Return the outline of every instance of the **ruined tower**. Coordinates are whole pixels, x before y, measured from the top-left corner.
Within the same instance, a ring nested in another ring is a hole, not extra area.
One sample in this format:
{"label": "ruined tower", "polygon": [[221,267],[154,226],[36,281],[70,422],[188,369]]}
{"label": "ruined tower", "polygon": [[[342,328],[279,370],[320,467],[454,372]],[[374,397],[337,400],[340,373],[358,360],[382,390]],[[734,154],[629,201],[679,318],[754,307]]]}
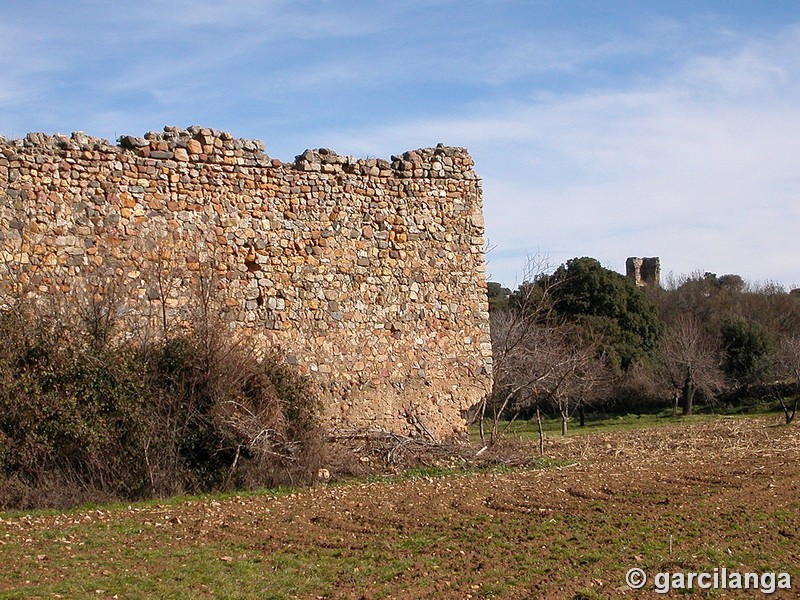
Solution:
{"label": "ruined tower", "polygon": [[626,262],[626,276],[634,282],[638,287],[660,287],[660,259],[657,257],[644,258],[636,257],[629,257]]}

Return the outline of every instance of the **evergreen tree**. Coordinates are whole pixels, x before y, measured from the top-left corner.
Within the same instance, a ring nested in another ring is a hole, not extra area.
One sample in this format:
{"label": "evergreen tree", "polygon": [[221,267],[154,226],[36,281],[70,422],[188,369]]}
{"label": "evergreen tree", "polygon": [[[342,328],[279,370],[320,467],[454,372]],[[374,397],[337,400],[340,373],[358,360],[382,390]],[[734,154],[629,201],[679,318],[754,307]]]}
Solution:
{"label": "evergreen tree", "polygon": [[775,349],[774,343],[765,327],[758,323],[741,318],[726,321],[722,328],[722,341],[726,356],[724,367],[726,375],[732,380],[741,384],[755,383],[761,381],[771,364]]}
{"label": "evergreen tree", "polygon": [[572,259],[560,267],[546,279],[552,287],[555,314],[580,325],[588,339],[599,344],[614,369],[626,370],[649,355],[657,348],[663,329],[655,306],[640,288],[624,276],[602,266],[596,259],[586,257]]}

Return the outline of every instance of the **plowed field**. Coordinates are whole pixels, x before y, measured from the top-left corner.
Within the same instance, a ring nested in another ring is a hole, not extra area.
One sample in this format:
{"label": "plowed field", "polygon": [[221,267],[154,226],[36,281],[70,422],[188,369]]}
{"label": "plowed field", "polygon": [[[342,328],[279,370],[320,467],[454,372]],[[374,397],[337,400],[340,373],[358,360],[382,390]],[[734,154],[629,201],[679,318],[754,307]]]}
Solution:
{"label": "plowed field", "polygon": [[[660,571],[785,571],[791,574],[794,591],[780,591],[772,597],[800,597],[800,426],[779,426],[776,419],[722,419],[707,423],[549,439],[545,450],[560,466],[543,469],[518,469],[319,486],[289,494],[262,494],[30,515],[0,516],[0,597],[19,598],[586,598],[655,597],[652,578]],[[641,567],[650,577],[643,591],[633,592],[624,581],[630,567]],[[695,590],[693,597],[736,597],[741,593]]]}

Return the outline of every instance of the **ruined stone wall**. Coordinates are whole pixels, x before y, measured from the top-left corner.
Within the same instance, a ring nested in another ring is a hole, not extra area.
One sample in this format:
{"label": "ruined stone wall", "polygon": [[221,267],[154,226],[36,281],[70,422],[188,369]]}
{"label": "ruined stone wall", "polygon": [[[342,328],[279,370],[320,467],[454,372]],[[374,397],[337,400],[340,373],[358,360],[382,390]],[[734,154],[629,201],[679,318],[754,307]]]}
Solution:
{"label": "ruined stone wall", "polygon": [[209,129],[166,127],[163,133],[121,137],[119,146],[77,132],[70,137],[29,134],[24,140],[0,140],[0,254],[6,279],[14,279],[40,294],[79,289],[110,272],[128,284],[131,306],[149,306],[157,316],[161,302],[174,311],[190,302],[190,282],[205,270],[214,271],[225,308],[235,314],[235,328],[263,344],[278,343],[300,370],[313,375],[324,390],[325,416],[333,426],[376,426],[402,432],[429,431],[438,438],[464,430],[462,413],[485,393],[490,383],[491,357],[484,269],[484,246],[481,186],[467,150],[442,146],[408,152],[389,161],[339,156],[328,149],[307,150],[290,165],[268,157],[260,141],[234,139],[230,134]]}
{"label": "ruined stone wall", "polygon": [[634,282],[637,287],[651,287],[656,288],[660,287],[660,259],[657,257],[629,257],[626,262],[626,276]]}

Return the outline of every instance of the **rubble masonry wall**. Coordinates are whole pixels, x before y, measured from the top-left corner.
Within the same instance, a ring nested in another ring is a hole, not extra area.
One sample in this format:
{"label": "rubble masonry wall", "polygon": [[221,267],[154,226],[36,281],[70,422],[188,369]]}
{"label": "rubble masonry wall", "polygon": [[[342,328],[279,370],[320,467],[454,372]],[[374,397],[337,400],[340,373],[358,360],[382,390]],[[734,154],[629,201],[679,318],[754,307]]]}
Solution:
{"label": "rubble masonry wall", "polygon": [[331,427],[378,427],[405,433],[429,432],[439,438],[464,431],[463,411],[480,399],[490,386],[491,356],[484,268],[484,233],[481,187],[466,149],[441,146],[407,152],[390,160],[346,158],[326,149],[308,150],[287,165],[266,155],[261,141],[234,139],[230,134],[210,129],[167,127],[143,137],[123,136],[118,146],[77,132],[71,136],[32,134],[21,140],[0,140],[0,256],[7,281],[13,280],[38,294],[74,291],[110,274],[125,281],[131,310],[159,315],[162,301],[171,312],[191,302],[190,291],[200,274],[211,271],[237,330],[262,344],[278,344],[301,371],[312,375],[323,390],[326,420]]}

